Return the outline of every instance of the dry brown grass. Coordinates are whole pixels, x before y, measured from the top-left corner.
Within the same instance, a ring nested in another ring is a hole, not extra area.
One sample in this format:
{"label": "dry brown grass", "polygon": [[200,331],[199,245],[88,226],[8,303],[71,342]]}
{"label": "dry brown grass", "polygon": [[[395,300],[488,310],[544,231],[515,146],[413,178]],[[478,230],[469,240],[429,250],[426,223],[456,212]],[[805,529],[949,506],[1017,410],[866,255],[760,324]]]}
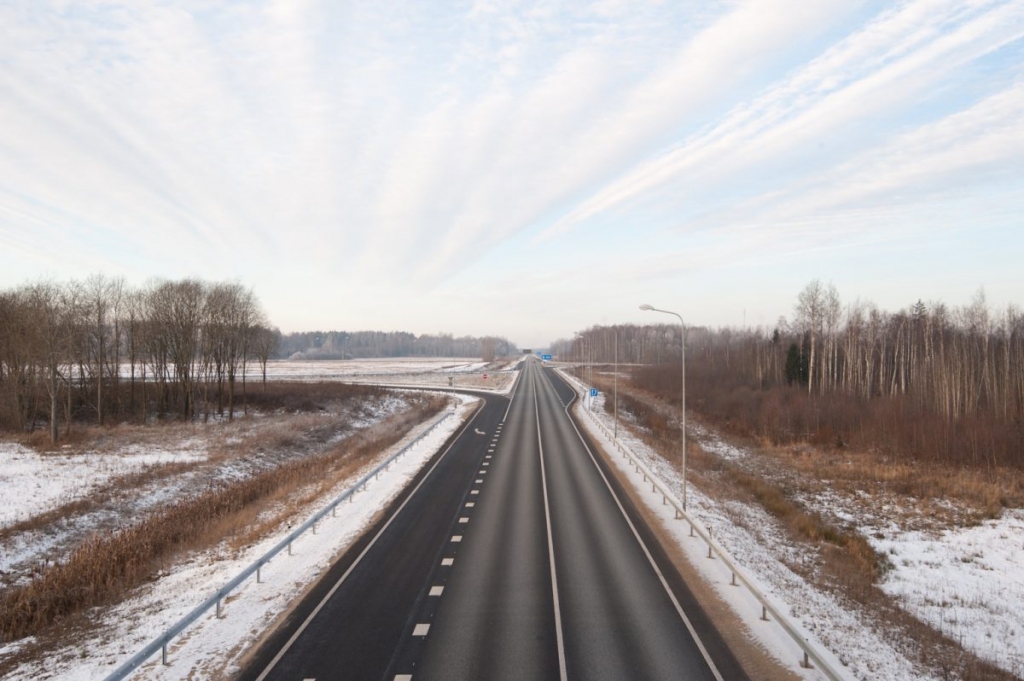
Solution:
{"label": "dry brown grass", "polygon": [[[157,572],[183,552],[213,545],[226,538],[238,537],[244,544],[284,517],[304,500],[309,501],[334,481],[346,476],[378,452],[399,440],[409,428],[442,409],[444,405],[442,398],[426,398],[417,402],[411,410],[388,421],[387,425],[362,434],[357,440],[301,457],[287,459],[276,466],[231,483],[213,486],[156,511],[137,523],[112,532],[97,533],[80,544],[65,560],[45,567],[29,583],[6,589],[0,595],[0,641],[11,641],[42,632],[55,623],[87,608],[119,600],[131,589],[153,578]],[[277,429],[275,439],[260,441],[264,448],[288,447],[304,441],[322,444],[329,435],[314,416]],[[279,510],[258,526],[252,527],[264,509],[276,503]]]}

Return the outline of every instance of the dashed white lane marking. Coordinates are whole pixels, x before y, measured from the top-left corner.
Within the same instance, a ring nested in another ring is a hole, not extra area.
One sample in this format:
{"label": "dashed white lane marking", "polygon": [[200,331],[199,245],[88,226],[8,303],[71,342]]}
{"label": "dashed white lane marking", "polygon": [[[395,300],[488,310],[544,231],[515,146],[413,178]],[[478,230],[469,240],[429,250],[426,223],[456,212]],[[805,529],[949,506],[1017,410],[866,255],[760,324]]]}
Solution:
{"label": "dashed white lane marking", "polygon": [[467,517],[460,517],[459,522],[461,524],[465,524],[469,522],[469,518]]}
{"label": "dashed white lane marking", "polygon": [[491,459],[493,455],[489,454],[484,457],[487,459]]}
{"label": "dashed white lane marking", "polygon": [[429,596],[441,596],[443,592],[444,588],[443,586],[432,586],[429,592]]}
{"label": "dashed white lane marking", "polygon": [[482,465],[485,466],[489,466],[489,462],[484,461]]}
{"label": "dashed white lane marking", "polygon": [[453,535],[451,541],[451,542],[456,543],[458,543],[462,541],[462,536],[460,535]]}
{"label": "dashed white lane marking", "polygon": [[419,623],[414,627],[413,636],[426,636],[428,633],[430,627],[430,623]]}
{"label": "dashed white lane marking", "polygon": [[445,558],[441,561],[442,566],[449,566],[453,565],[454,559],[452,558]]}
{"label": "dashed white lane marking", "polygon": [[399,674],[394,677],[394,681],[412,681],[412,674]]}
{"label": "dashed white lane marking", "polygon": [[483,479],[476,479],[475,482],[477,484],[481,484],[483,483]]}
{"label": "dashed white lane marking", "polygon": [[479,494],[479,490],[472,490],[470,493],[473,495],[477,495]]}
{"label": "dashed white lane marking", "polygon": [[465,507],[469,508],[473,508],[475,506],[475,502],[467,502],[465,505]]}

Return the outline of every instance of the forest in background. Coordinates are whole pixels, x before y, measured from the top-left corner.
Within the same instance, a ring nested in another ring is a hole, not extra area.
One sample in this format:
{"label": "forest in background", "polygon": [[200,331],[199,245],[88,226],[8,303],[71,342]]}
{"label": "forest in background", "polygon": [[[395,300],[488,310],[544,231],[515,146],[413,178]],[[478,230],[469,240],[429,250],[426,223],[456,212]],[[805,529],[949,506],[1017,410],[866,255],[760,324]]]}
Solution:
{"label": "forest in background", "polygon": [[[990,310],[981,291],[963,308],[921,301],[893,313],[859,300],[844,306],[835,287],[814,280],[798,295],[792,320],[781,319],[774,327],[749,329],[686,327],[686,406],[718,424],[745,435],[765,438],[776,444],[806,442],[838,448],[853,447],[921,460],[992,467],[1003,466],[1024,467],[1024,315],[1015,305],[999,311]],[[625,364],[634,385],[678,406],[680,398],[680,326],[676,325],[593,326],[551,348],[563,361]]]}

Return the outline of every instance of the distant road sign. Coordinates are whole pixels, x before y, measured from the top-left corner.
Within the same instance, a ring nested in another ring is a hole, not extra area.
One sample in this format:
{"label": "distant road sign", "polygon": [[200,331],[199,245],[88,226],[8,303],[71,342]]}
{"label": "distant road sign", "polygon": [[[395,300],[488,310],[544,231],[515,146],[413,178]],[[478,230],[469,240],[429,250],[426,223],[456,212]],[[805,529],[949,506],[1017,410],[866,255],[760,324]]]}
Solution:
{"label": "distant road sign", "polygon": [[598,390],[595,388],[591,388],[590,393],[590,397],[594,397],[598,396]]}
{"label": "distant road sign", "polygon": [[544,354],[540,357],[545,361],[549,361],[552,360],[552,355],[550,354]]}

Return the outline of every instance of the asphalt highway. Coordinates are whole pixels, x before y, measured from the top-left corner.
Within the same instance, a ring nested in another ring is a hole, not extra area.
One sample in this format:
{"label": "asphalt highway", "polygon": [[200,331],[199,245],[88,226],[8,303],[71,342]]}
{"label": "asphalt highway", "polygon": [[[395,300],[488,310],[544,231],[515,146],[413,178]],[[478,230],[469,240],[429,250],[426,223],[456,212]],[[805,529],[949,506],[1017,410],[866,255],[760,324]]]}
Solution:
{"label": "asphalt highway", "polygon": [[438,679],[595,679],[743,679],[747,678],[614,477],[566,412],[575,394],[558,376],[527,359],[511,400],[488,395],[482,407],[371,529],[339,561],[260,648],[239,678],[245,680],[361,679],[395,681]]}

